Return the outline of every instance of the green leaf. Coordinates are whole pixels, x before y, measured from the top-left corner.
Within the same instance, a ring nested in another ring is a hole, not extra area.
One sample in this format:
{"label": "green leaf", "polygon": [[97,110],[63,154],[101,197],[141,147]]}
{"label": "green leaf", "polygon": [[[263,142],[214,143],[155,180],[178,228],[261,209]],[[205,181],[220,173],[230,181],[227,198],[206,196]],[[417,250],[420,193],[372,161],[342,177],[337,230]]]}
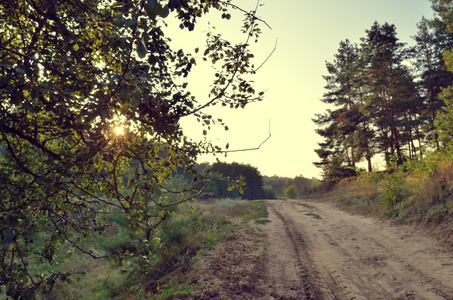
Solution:
{"label": "green leaf", "polygon": [[124,3],[120,2],[115,2],[112,6],[113,8],[117,8],[125,6],[124,5]]}
{"label": "green leaf", "polygon": [[16,72],[22,75],[26,73],[25,72],[22,68],[16,67]]}
{"label": "green leaf", "polygon": [[148,0],[147,3],[148,7],[151,9],[152,9],[156,6],[157,2],[157,0]]}
{"label": "green leaf", "polygon": [[7,250],[10,251],[14,248],[15,244],[13,241],[12,243],[11,243],[7,246]]}
{"label": "green leaf", "polygon": [[117,24],[122,22],[123,20],[123,14],[120,12],[118,12],[114,14],[114,23]]}
{"label": "green leaf", "polygon": [[124,25],[127,27],[131,28],[135,28],[137,25],[137,21],[133,19],[127,19],[126,21],[125,19]]}
{"label": "green leaf", "polygon": [[138,44],[137,51],[137,55],[138,53],[139,58],[144,58],[146,55],[147,54],[147,50],[143,40],[141,40]]}
{"label": "green leaf", "polygon": [[168,5],[167,5],[163,7],[159,14],[160,17],[164,18],[168,17],[169,13],[170,13]]}

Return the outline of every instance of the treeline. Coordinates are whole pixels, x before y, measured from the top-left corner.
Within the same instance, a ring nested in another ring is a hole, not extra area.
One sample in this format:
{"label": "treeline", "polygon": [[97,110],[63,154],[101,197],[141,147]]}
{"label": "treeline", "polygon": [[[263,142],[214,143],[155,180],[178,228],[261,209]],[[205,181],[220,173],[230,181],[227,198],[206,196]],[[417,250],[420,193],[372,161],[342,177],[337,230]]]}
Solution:
{"label": "treeline", "polygon": [[327,71],[325,91],[321,101],[334,107],[321,114],[317,114],[313,121],[320,127],[315,131],[324,138],[316,152],[321,160],[314,164],[323,169],[323,179],[327,182],[337,182],[343,178],[356,175],[356,167],[359,162],[366,162],[366,171],[372,172],[375,159],[384,160],[387,166],[400,165],[407,161],[423,157],[423,148],[430,147],[440,151],[446,147],[452,136],[451,122],[453,118],[449,108],[451,95],[449,87],[453,84],[453,74],[449,72],[446,62],[453,57],[447,50],[453,49],[453,34],[441,18],[451,11],[451,7],[438,5],[438,1],[433,1],[433,6],[439,14],[435,19],[429,20],[424,18],[417,24],[418,32],[413,38],[416,44],[410,47],[398,40],[395,26],[387,23],[382,25],[375,22],[357,45],[348,40],[342,41],[332,62],[326,62]]}
{"label": "treeline", "polygon": [[[238,198],[251,200],[262,199],[271,199],[275,198],[272,192],[264,189],[263,181],[263,177],[257,168],[247,164],[231,163],[217,162],[213,164],[205,163],[198,164],[196,168],[202,174],[207,174],[209,184],[208,185],[204,192],[204,198]],[[242,186],[238,180],[242,180],[243,184]]]}
{"label": "treeline", "polygon": [[271,190],[277,197],[285,197],[285,191],[291,186],[295,186],[299,195],[307,195],[314,191],[320,185],[320,181],[315,178],[309,179],[301,175],[293,178],[285,177],[274,176],[268,177],[270,176],[264,176],[263,181],[264,185],[267,190]]}
{"label": "treeline", "polygon": [[257,168],[248,164],[217,162],[212,164],[208,163],[201,163],[196,166],[197,171],[201,174],[206,174],[208,184],[204,191],[203,199],[214,198],[238,198],[250,200],[265,199],[274,199],[285,196],[285,190],[289,187],[293,185],[297,188],[298,195],[306,195],[314,191],[321,182],[314,178],[310,179],[306,178],[301,175],[294,178],[281,177],[277,176],[263,176]]}

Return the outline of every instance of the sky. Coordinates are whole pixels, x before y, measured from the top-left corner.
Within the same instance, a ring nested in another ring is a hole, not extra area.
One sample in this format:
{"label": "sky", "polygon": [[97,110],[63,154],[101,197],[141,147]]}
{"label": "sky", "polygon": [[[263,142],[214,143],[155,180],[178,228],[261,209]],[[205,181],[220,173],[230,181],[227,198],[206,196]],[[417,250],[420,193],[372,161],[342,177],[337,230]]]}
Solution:
{"label": "sky", "polygon": [[[276,48],[272,55],[254,77],[256,91],[266,91],[263,101],[247,105],[245,109],[231,109],[217,106],[207,111],[215,118],[221,118],[230,129],[226,132],[222,126],[212,127],[207,136],[202,136],[203,127],[192,118],[182,119],[182,125],[185,133],[194,140],[207,139],[220,146],[224,146],[228,143],[231,150],[256,148],[271,135],[269,139],[256,150],[235,152],[224,155],[204,155],[198,158],[198,162],[214,162],[218,159],[224,162],[237,162],[251,165],[257,168],[262,175],[288,177],[303,176],[307,178],[321,178],[321,170],[312,164],[319,159],[314,150],[322,140],[315,132],[316,126],[312,121],[316,114],[324,112],[328,107],[320,101],[325,91],[325,80],[321,77],[327,74],[325,64],[332,61],[341,41],[348,39],[353,43],[359,43],[361,38],[374,22],[394,24],[401,42],[413,43],[411,37],[417,33],[416,24],[424,17],[432,20],[434,14],[431,8],[431,2],[427,0],[280,0],[261,0],[257,16],[265,21],[271,28],[261,25],[263,33],[258,44],[252,46],[251,50],[255,55],[255,66],[259,65],[270,55],[276,43]],[[214,31],[234,40],[244,38],[240,33],[240,16],[235,13],[229,22],[219,22],[214,13],[197,24],[196,29],[198,33],[190,35],[190,43],[187,34],[180,47],[195,47],[204,41],[207,31]],[[189,86],[207,100],[207,91],[211,81],[212,71],[201,66],[190,79]],[[252,10],[257,2],[253,0],[232,1],[246,10]]]}

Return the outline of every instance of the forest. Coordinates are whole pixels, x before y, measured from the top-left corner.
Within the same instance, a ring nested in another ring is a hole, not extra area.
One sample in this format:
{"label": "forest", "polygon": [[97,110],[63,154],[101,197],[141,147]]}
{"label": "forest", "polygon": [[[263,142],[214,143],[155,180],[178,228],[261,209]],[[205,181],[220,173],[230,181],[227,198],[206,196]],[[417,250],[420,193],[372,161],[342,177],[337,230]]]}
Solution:
{"label": "forest", "polygon": [[447,1],[433,1],[433,8],[438,14],[431,20],[424,18],[417,24],[418,31],[413,37],[413,45],[409,46],[398,39],[397,28],[391,24],[374,22],[357,44],[347,40],[341,41],[332,61],[326,61],[325,91],[321,101],[330,107],[326,112],[318,114],[313,120],[319,128],[315,131],[324,139],[315,150],[320,159],[313,164],[322,169],[324,182],[336,183],[345,178],[358,175],[359,172],[373,172],[376,165],[383,164],[388,168],[402,165],[406,162],[421,160],[429,151],[443,151],[450,145],[453,129],[453,111],[451,107],[453,103],[451,88],[453,81],[453,55],[450,51],[453,47],[453,34],[451,24],[445,21],[451,19],[451,3]]}

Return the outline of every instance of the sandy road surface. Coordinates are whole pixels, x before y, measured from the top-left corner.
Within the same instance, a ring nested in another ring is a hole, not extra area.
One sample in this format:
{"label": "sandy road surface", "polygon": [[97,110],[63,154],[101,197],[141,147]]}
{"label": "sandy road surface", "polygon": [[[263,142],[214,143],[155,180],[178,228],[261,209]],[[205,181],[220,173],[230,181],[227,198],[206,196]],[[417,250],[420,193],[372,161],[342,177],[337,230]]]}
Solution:
{"label": "sandy road surface", "polygon": [[267,202],[270,223],[240,230],[228,241],[213,252],[211,258],[200,273],[200,283],[204,288],[193,299],[453,299],[453,252],[440,244],[436,240],[409,226],[393,226],[389,223],[370,218],[352,215],[340,210],[330,203],[299,200],[273,200]]}
{"label": "sandy road surface", "polygon": [[[425,236],[420,232],[408,226],[392,226],[387,222],[382,222],[375,219],[351,215],[338,209],[330,203],[323,203],[298,200],[291,201],[267,201],[270,214],[268,228],[268,271],[269,279],[275,282],[276,286],[281,286],[279,293],[285,298],[285,283],[287,278],[294,280],[294,272],[305,288],[304,297],[316,299],[453,299],[453,252],[449,251],[431,238]],[[294,271],[290,269],[297,265]]]}

